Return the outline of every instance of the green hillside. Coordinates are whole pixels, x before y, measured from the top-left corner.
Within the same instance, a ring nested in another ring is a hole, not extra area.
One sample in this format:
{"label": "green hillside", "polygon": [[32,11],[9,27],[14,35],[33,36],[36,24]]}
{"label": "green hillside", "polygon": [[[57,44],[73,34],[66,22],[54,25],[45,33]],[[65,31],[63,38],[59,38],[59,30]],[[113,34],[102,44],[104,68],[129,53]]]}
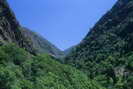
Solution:
{"label": "green hillside", "polygon": [[133,68],[132,64],[133,60],[133,53],[132,55],[133,49],[133,0],[118,0],[111,10],[106,13],[96,24],[87,35],[79,45],[72,51],[70,55],[66,57],[66,63],[74,66],[79,69],[85,73],[92,79],[94,79],[98,81],[104,86],[110,89],[114,88],[119,89],[133,89],[132,82],[133,84]]}
{"label": "green hillside", "polygon": [[0,47],[0,89],[106,89],[101,87],[100,87],[98,83],[96,83],[93,79],[93,81],[89,79],[88,78],[86,75],[74,68],[60,63],[54,60],[53,59],[53,58],[48,55],[42,55],[34,56],[28,53],[23,49],[20,48],[13,44],[9,44],[11,45],[7,45]]}
{"label": "green hillside", "polygon": [[[64,56],[62,51],[61,51],[49,42],[37,34],[26,29],[21,27],[14,14],[11,10],[6,0],[0,0],[0,89],[133,89],[133,0],[118,0],[111,10],[106,13],[96,24],[85,37],[80,44],[73,47],[63,52],[66,54]],[[59,60],[63,62],[64,64],[60,64]],[[61,59],[57,59],[60,57]]]}

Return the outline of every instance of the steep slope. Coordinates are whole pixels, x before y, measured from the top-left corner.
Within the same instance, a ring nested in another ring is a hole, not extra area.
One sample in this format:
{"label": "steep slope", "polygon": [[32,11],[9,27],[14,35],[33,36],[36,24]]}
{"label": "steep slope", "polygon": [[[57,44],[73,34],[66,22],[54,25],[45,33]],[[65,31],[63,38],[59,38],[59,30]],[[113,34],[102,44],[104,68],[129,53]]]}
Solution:
{"label": "steep slope", "polygon": [[65,50],[64,51],[64,55],[66,56],[70,54],[74,49],[75,51],[76,46],[77,45],[73,46]]}
{"label": "steep slope", "polygon": [[34,32],[33,32],[30,30],[26,28],[23,28],[22,31],[24,35],[26,38],[30,38],[30,40],[33,44],[33,48],[35,48],[38,54],[39,53],[48,53],[52,55],[53,56],[58,57],[56,58],[63,56],[63,54],[64,56],[63,51],[60,50],[52,44],[47,40],[38,34]]}
{"label": "steep slope", "polygon": [[106,89],[102,87],[101,87],[98,83],[89,79],[88,78],[85,74],[70,66],[69,66],[62,64],[59,63],[53,59],[52,58],[51,56],[47,55],[32,56],[32,55],[28,53],[23,49],[21,49],[13,44],[2,46],[0,48],[0,89]]}
{"label": "steep slope", "polygon": [[[131,78],[132,74],[133,74],[132,69],[133,68],[131,59],[132,55],[133,47],[133,1],[131,0],[118,0],[117,2],[111,10],[104,15],[87,35],[83,40],[76,48],[67,58],[66,56],[66,63],[70,64],[77,67],[78,68],[86,73],[92,78],[96,78],[97,76],[101,76],[102,80],[105,78],[107,78],[106,81],[109,80],[113,80],[113,83],[116,84],[111,86],[119,85],[118,89],[131,89],[133,88],[132,85],[131,85],[127,87],[125,85],[128,84],[127,85],[131,83],[133,79]],[[108,81],[107,86],[110,87],[110,81]],[[129,81],[127,82],[128,78],[130,78],[130,83]],[[121,83],[120,85],[117,83]],[[107,84],[103,84],[104,86]],[[105,76],[107,77],[102,77],[103,76]],[[127,88],[124,88],[122,87],[126,87]],[[130,68],[129,66],[130,64]]]}
{"label": "steep slope", "polygon": [[19,24],[16,18],[15,17],[14,13],[12,12],[7,2],[5,1],[7,0],[0,0],[0,44],[3,45],[1,44],[11,43],[15,43],[21,47],[26,49],[28,51],[33,54],[42,53],[48,53],[54,56],[59,57],[63,55],[63,52],[62,52],[52,44],[37,34],[36,34],[25,28],[22,28]]}
{"label": "steep slope", "polygon": [[31,43],[26,40],[27,38],[24,37],[20,29],[21,27],[15,17],[13,12],[10,10],[9,6],[6,1],[7,0],[0,0],[0,43],[1,45],[4,44],[8,43],[13,42],[20,46],[21,47],[25,48],[27,50],[32,53],[34,53],[34,50],[31,44],[33,43]]}
{"label": "steep slope", "polygon": [[[85,74],[78,70],[70,66],[65,65],[58,62],[54,59],[53,55],[58,55],[58,54],[53,52],[57,51],[58,53],[58,49],[57,49],[47,41],[43,39],[43,38],[28,30],[26,30],[20,26],[15,17],[9,8],[8,4],[7,4],[6,0],[0,0],[0,45],[1,43],[0,50],[0,89],[106,89],[102,87],[95,81],[89,79]],[[44,50],[40,50],[41,48],[45,50],[45,46],[46,46],[50,47],[45,51],[49,51],[47,52],[52,54],[48,55],[32,55],[39,51],[41,52]],[[40,47],[39,50],[35,48]],[[15,43],[13,44],[8,44],[10,43]]]}

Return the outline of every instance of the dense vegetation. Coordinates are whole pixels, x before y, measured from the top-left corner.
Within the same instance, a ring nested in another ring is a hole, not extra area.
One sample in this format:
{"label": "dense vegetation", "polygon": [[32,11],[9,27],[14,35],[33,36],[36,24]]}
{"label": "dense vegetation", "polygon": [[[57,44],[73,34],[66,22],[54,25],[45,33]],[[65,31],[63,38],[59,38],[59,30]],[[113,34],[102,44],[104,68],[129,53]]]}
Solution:
{"label": "dense vegetation", "polygon": [[[80,44],[67,50],[66,51],[67,57],[62,61],[73,66],[73,67],[59,63],[57,58],[53,58],[57,55],[60,55],[60,51],[55,47],[48,42],[32,32],[26,30],[21,27],[17,21],[14,15],[7,4],[6,0],[0,0],[0,89],[106,89],[133,89],[133,0],[119,0],[110,11],[102,17],[98,23],[91,30]],[[51,54],[37,55],[37,50],[42,52],[46,51]],[[16,43],[16,45],[7,43]],[[45,50],[39,50],[43,48]],[[73,68],[76,67],[77,69]]]}
{"label": "dense vegetation", "polygon": [[58,63],[58,62],[52,59],[54,58],[48,55],[42,55],[34,56],[30,54],[23,49],[20,48],[13,44],[11,44],[9,45],[1,46],[0,49],[0,89],[105,89],[101,87],[100,87],[98,83],[89,79],[88,78],[86,75],[76,69],[66,65]]}
{"label": "dense vegetation", "polygon": [[133,89],[133,65],[132,67],[133,59],[133,52],[132,54],[133,48],[133,0],[118,0],[118,1],[110,11],[102,17],[98,23],[91,30],[87,35],[83,41],[74,49],[68,57],[66,57],[66,61],[65,62],[72,65],[86,73],[90,78],[99,81],[100,84],[110,89],[114,88],[119,89]]}

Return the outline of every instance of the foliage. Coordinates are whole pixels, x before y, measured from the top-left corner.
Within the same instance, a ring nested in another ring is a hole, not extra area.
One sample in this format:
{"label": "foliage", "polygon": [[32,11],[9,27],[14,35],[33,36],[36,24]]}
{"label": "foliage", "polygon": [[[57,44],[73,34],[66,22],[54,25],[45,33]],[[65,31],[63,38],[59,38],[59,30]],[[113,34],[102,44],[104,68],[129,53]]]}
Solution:
{"label": "foliage", "polygon": [[65,63],[73,66],[87,74],[89,78],[94,79],[100,83],[103,86],[110,89],[133,89],[132,83],[133,83],[132,79],[133,73],[133,29],[133,20],[132,22],[133,14],[133,1],[131,0],[118,0],[117,2],[112,9],[105,14],[90,31],[87,35],[82,41],[65,59]]}
{"label": "foliage", "polygon": [[62,64],[61,64],[55,60],[50,56],[45,54],[43,55],[34,56],[30,54],[23,49],[20,48],[13,44],[8,44],[10,45],[7,45],[0,47],[0,89],[105,89],[102,87],[96,82],[89,79],[88,78],[85,74],[74,68],[73,67]]}

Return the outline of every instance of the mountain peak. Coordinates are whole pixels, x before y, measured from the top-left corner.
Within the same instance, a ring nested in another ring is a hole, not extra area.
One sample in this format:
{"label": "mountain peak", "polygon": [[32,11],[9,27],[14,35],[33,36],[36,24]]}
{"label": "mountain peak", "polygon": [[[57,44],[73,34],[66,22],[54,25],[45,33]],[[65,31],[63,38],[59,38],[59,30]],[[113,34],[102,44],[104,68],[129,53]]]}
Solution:
{"label": "mountain peak", "polygon": [[[128,66],[129,64],[130,66],[130,60],[132,60],[133,55],[132,51],[133,53],[133,0],[119,0],[112,9],[105,14],[97,23],[91,30],[85,38],[80,44],[76,46],[75,50],[74,50],[66,57],[65,62],[74,66],[88,74],[89,77],[90,75],[90,78],[95,78],[98,76],[97,75],[101,77],[102,76],[106,76],[114,81],[114,85],[117,86],[117,82],[118,82],[115,77],[123,75],[123,77],[125,76],[130,77],[133,75],[129,72],[132,71]],[[121,79],[124,80],[123,85],[125,85],[126,85],[125,82],[126,81],[128,80]],[[133,89],[132,85],[127,87]],[[127,58],[131,56],[131,59]],[[119,87],[115,89],[120,89],[120,87]],[[124,87],[123,89],[126,89],[125,86]],[[126,71],[126,73],[122,72],[125,71]],[[109,86],[106,87],[110,87],[110,84]],[[128,75],[126,74],[127,72],[128,74]],[[133,66],[131,66],[132,67],[133,69]],[[117,72],[120,71],[119,73]]]}
{"label": "mountain peak", "polygon": [[44,53],[51,54],[57,56],[63,55],[61,51],[56,47],[48,41],[42,37],[41,37],[37,34],[36,34],[28,29],[23,28],[19,23],[16,18],[13,12],[10,8],[7,1],[5,0],[0,0],[0,45],[3,44],[10,43],[14,43],[18,45],[19,47],[24,48],[29,52],[33,54]]}

